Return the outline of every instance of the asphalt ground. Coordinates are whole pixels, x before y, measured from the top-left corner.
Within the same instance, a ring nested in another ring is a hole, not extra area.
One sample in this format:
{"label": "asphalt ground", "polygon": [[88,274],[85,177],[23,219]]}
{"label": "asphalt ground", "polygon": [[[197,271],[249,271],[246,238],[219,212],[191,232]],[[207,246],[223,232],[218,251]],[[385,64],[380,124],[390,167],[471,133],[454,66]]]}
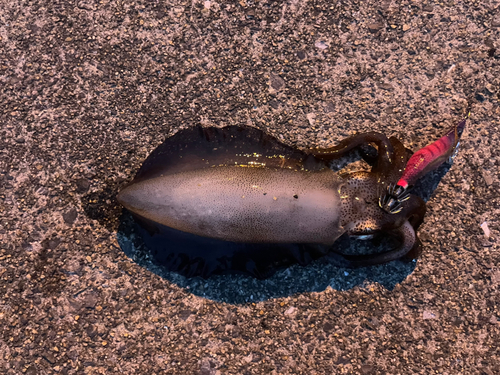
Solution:
{"label": "asphalt ground", "polygon": [[[301,1],[179,2],[0,1],[0,372],[7,374],[348,374],[500,374],[499,250],[500,4],[494,1],[399,2],[381,1]],[[469,104],[473,107],[454,164],[430,176],[421,191],[427,200],[427,215],[418,232],[424,248],[418,262],[348,270],[319,262],[286,269],[263,281],[243,276],[219,276],[208,279],[187,279],[158,268],[120,226],[128,220],[114,200],[118,190],[131,179],[149,154],[177,129],[195,126],[247,125],[261,129],[295,148],[326,147],[357,132],[376,131],[400,138],[408,149],[417,150],[432,142],[463,117]]]}

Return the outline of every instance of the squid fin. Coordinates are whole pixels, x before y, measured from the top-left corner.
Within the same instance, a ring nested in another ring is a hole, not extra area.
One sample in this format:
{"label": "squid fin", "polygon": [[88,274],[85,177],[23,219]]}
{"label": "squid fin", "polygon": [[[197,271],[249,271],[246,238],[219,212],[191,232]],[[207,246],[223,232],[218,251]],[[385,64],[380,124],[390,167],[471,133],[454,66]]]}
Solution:
{"label": "squid fin", "polygon": [[319,170],[326,168],[325,162],[295,148],[283,144],[274,138],[255,128],[247,127],[231,126],[223,128],[205,127],[197,126],[197,127],[181,130],[158,146],[145,161],[136,176],[133,182],[145,180],[159,176],[219,166],[230,166],[237,165],[249,167],[284,168],[296,169]]}

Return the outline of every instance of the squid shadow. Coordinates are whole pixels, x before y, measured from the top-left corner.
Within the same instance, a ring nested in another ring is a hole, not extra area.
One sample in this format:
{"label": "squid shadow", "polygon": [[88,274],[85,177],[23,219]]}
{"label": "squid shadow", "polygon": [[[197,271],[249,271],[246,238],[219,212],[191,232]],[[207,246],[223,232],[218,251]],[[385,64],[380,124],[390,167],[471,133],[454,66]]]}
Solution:
{"label": "squid shadow", "polygon": [[[328,251],[317,247],[298,244],[252,244],[236,243],[205,238],[154,224],[154,228],[146,222],[134,219],[130,213],[124,212],[120,219],[121,223],[117,235],[120,246],[127,256],[141,266],[198,296],[217,301],[235,304],[254,302],[293,295],[298,293],[323,291],[329,286],[337,290],[346,290],[376,282],[391,290],[414,270],[417,261],[404,262],[400,260],[381,265],[352,269],[340,267],[328,257]],[[354,254],[369,251],[378,251],[388,245],[382,238],[372,241],[361,241],[342,236],[334,246],[342,248],[343,252]]]}
{"label": "squid shadow", "polygon": [[[380,237],[370,241],[355,240],[346,236],[339,238],[332,249],[296,244],[245,244],[216,240],[197,236],[143,220],[136,220],[126,209],[121,212],[113,200],[117,189],[111,187],[100,193],[92,193],[82,199],[84,209],[88,216],[106,226],[115,221],[109,216],[119,217],[117,236],[122,251],[134,262],[146,269],[198,296],[221,302],[237,304],[267,300],[307,292],[320,292],[329,287],[338,290],[348,290],[357,286],[362,287],[375,282],[390,290],[406,279],[416,267],[416,261],[405,262],[399,260],[380,265],[350,269],[339,266],[329,256],[330,251],[341,250],[348,254],[362,254],[381,251],[395,245],[389,239]],[[428,201],[444,176],[448,171],[451,165],[445,164],[425,176],[414,186],[413,193]]]}
{"label": "squid shadow", "polygon": [[[398,260],[380,265],[352,269],[339,266],[329,256],[329,252],[339,249],[348,254],[363,254],[382,251],[395,244],[385,237],[378,237],[371,241],[362,241],[343,236],[329,250],[319,246],[310,246],[298,244],[251,244],[237,243],[201,237],[170,228],[142,219],[135,218],[127,211],[123,209],[117,234],[119,245],[126,255],[139,265],[198,296],[217,301],[235,304],[254,302],[293,295],[298,293],[323,291],[328,287],[338,290],[348,290],[357,286],[363,287],[372,283],[378,283],[390,290],[403,281],[412,273],[416,266],[416,261],[407,262]],[[442,178],[449,171],[450,165],[442,165],[440,168],[422,178],[413,189],[413,193],[428,201]]]}

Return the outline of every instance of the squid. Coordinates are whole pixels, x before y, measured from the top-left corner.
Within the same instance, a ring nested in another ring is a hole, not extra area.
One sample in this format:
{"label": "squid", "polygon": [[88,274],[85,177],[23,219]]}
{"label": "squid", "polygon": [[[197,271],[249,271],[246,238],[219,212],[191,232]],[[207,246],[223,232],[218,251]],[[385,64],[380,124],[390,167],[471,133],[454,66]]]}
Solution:
{"label": "squid", "polygon": [[[204,128],[200,126],[180,131],[160,145],[145,161],[133,180],[119,192],[117,199],[154,238],[155,234],[160,240],[150,241],[161,244],[155,252],[164,263],[177,270],[187,267],[189,276],[204,276],[231,271],[249,273],[260,278],[270,276],[269,266],[259,270],[258,260],[266,259],[274,266],[286,266],[280,251],[288,246],[293,258],[302,264],[313,258],[303,249],[312,249],[322,255],[329,254],[342,266],[355,267],[375,265],[399,259],[413,259],[420,253],[421,245],[415,232],[423,221],[426,209],[424,201],[409,190],[419,178],[455,155],[465,124],[464,120],[449,129],[443,137],[412,155],[397,138],[374,132],[361,133],[343,140],[331,148],[302,150],[286,145],[258,129],[249,127]],[[364,255],[349,255],[334,249],[334,244],[342,235],[363,240],[385,235],[394,238],[398,245],[379,253]],[[369,145],[376,145],[376,158],[360,153],[372,165],[370,170],[338,174],[329,167],[330,162]],[[183,254],[184,248],[197,247],[196,255]],[[235,248],[230,256],[217,253],[223,248]],[[217,259],[217,266],[209,265],[205,257]],[[173,233],[182,240],[171,239]],[[258,253],[258,259],[251,256]]]}

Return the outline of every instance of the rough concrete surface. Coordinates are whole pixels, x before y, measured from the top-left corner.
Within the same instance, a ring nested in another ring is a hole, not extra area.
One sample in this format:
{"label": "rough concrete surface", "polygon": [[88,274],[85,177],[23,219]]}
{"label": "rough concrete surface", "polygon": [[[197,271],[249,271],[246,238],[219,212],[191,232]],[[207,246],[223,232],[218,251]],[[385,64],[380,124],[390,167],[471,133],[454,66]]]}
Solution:
{"label": "rough concrete surface", "polygon": [[[407,374],[500,374],[499,250],[500,80],[500,5],[498,1],[209,1],[40,1],[0,0],[0,372],[6,374]],[[166,277],[129,248],[118,231],[121,210],[112,200],[121,186],[132,178],[146,156],[170,134],[183,127],[241,124],[257,127],[296,147],[328,146],[354,133],[373,130],[397,136],[414,151],[436,139],[463,116],[469,102],[474,104],[457,158],[429,198],[426,218],[418,233],[425,247],[421,258],[408,269],[400,263],[349,272],[319,264],[291,268],[264,282],[242,277],[221,277],[206,281]]]}

